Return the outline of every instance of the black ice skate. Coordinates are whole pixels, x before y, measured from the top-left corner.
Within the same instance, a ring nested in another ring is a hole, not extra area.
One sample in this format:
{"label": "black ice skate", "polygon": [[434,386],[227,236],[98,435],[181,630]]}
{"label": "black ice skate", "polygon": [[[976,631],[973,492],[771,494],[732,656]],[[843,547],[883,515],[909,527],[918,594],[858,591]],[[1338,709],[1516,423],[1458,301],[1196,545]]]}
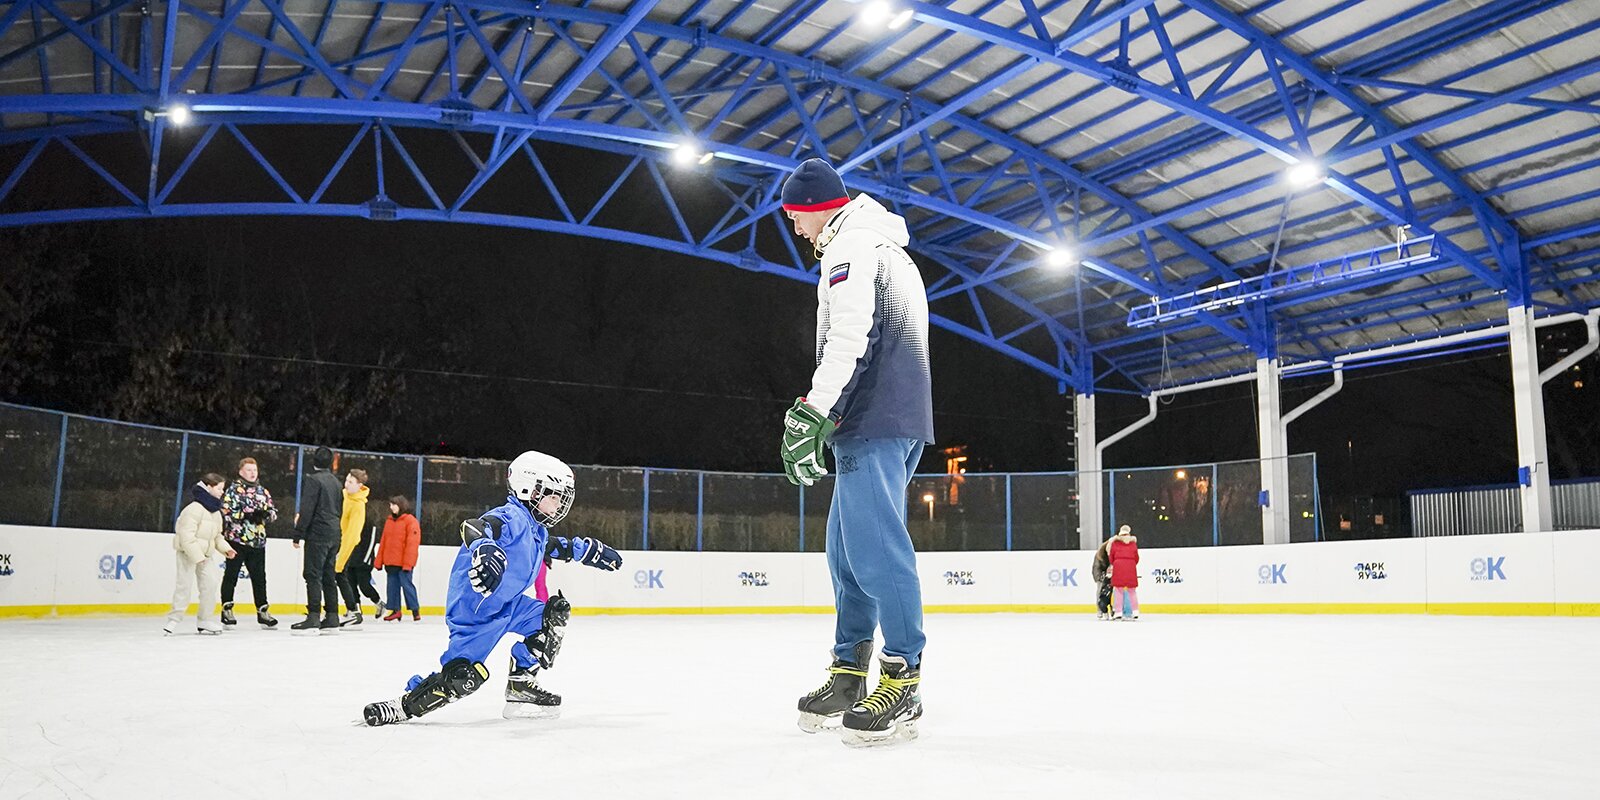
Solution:
{"label": "black ice skate", "polygon": [[823,686],[800,698],[798,705],[799,715],[798,725],[805,733],[817,733],[827,728],[838,727],[841,714],[866,696],[865,686],[874,643],[868,640],[857,644],[852,652],[852,662],[836,658],[828,669],[829,679]]}
{"label": "black ice skate", "polygon": [[318,616],[308,616],[305,620],[289,625],[292,635],[320,635],[321,621]]}
{"label": "black ice skate", "polygon": [[233,602],[227,602],[222,604],[221,621],[223,625],[228,627],[235,626],[237,622],[233,609]]}
{"label": "black ice skate", "polygon": [[373,727],[404,722],[409,718],[403,706],[402,698],[397,698],[392,700],[369,704],[364,708],[363,717],[366,725]]}
{"label": "black ice skate", "polygon": [[341,628],[341,623],[335,611],[325,614],[320,624],[320,634],[335,634],[339,632]]}
{"label": "black ice skate", "polygon": [[512,658],[505,693],[506,702],[502,715],[506,719],[554,719],[560,716],[561,697],[538,686],[536,681],[539,667],[520,668]]}
{"label": "black ice skate", "polygon": [[359,630],[363,620],[363,616],[360,610],[357,609],[347,614],[340,622],[341,628],[348,630]]}
{"label": "black ice skate", "polygon": [[[271,630],[275,629],[279,621],[270,614],[268,605],[264,604],[257,609],[257,620],[260,627],[267,630]],[[231,617],[231,610],[225,613],[226,617]]]}
{"label": "black ice skate", "polygon": [[923,711],[919,693],[920,667],[909,667],[905,659],[897,656],[883,656],[880,660],[880,682],[874,691],[843,714],[841,737],[844,744],[854,747],[876,746],[897,741],[908,741],[918,737],[917,726]]}

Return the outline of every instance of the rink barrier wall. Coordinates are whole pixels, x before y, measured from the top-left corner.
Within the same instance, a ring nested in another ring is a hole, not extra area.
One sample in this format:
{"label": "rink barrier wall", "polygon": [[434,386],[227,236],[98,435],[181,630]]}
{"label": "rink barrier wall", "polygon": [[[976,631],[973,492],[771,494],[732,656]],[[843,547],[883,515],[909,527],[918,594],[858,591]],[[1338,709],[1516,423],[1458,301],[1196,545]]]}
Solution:
{"label": "rink barrier wall", "polygon": [[[1600,615],[1600,530],[1339,542],[1143,550],[1140,571],[1141,608],[1151,613],[1184,613]],[[558,561],[549,577],[551,591],[564,590],[579,614],[755,614],[832,613],[834,593],[823,553],[682,552],[624,552],[624,568],[612,574]],[[171,534],[0,525],[0,616],[27,617],[102,614],[158,615],[169,608],[177,565]],[[1078,613],[1093,611],[1092,551],[928,552],[917,555],[926,611],[933,613],[1031,612]],[[271,540],[267,552],[269,595],[275,615],[290,617],[303,613],[302,552],[284,540]],[[424,615],[442,615],[449,570],[458,548],[422,546],[415,577]],[[236,595],[245,618],[251,602],[250,582],[241,579]],[[373,575],[381,594],[387,594],[382,572]]]}

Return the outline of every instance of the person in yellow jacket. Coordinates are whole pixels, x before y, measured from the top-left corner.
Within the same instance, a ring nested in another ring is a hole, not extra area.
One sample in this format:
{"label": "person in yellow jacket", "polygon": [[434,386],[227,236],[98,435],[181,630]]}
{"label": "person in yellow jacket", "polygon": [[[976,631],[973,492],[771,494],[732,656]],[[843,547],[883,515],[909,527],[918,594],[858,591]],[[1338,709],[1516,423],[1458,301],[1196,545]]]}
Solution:
{"label": "person in yellow jacket", "polygon": [[[352,469],[345,479],[343,505],[341,517],[341,537],[335,563],[337,582],[344,598],[347,613],[340,623],[343,629],[357,629],[362,622],[361,595],[365,594],[376,603],[379,598],[378,591],[370,584],[371,566],[365,559],[352,556],[361,542],[366,524],[366,507],[370,490],[367,485],[368,475],[363,469]],[[377,613],[381,615],[383,607],[379,603]]]}
{"label": "person in yellow jacket", "polygon": [[197,632],[203,635],[218,635],[223,629],[216,616],[219,602],[220,556],[235,557],[235,551],[223,535],[221,510],[225,479],[215,472],[206,474],[192,489],[192,500],[177,517],[173,546],[176,553],[176,582],[172,605],[163,629],[166,635],[174,635],[185,616],[192,594],[197,595],[198,607]]}

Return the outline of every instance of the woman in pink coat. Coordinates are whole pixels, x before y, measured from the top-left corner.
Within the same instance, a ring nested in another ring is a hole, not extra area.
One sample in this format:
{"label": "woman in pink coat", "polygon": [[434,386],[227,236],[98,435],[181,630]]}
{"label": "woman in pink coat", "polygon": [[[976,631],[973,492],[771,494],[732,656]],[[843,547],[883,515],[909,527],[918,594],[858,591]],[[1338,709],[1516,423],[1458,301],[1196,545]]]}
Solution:
{"label": "woman in pink coat", "polygon": [[1113,594],[1112,611],[1114,620],[1130,619],[1137,620],[1139,616],[1137,593],[1138,580],[1137,567],[1139,559],[1137,542],[1129,526],[1123,525],[1112,540],[1108,549],[1111,564],[1109,572]]}

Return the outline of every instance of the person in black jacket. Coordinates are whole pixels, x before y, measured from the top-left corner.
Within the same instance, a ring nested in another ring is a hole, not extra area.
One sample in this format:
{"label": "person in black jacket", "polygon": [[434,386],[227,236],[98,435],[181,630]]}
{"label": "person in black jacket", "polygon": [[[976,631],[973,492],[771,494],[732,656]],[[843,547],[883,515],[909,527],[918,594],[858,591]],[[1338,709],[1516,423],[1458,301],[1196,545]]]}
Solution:
{"label": "person in black jacket", "polygon": [[295,546],[299,548],[302,538],[306,543],[303,575],[307,585],[307,620],[290,626],[295,633],[337,633],[339,629],[339,599],[335,568],[341,533],[342,488],[332,472],[333,452],[325,446],[317,448],[312,459],[313,470],[303,481],[300,500],[300,509],[295,522],[296,533]]}
{"label": "person in black jacket", "polygon": [[1099,546],[1093,559],[1092,570],[1093,578],[1097,585],[1097,619],[1105,620],[1110,618],[1111,588],[1108,573],[1110,563],[1108,549],[1111,540],[1109,538]]}

